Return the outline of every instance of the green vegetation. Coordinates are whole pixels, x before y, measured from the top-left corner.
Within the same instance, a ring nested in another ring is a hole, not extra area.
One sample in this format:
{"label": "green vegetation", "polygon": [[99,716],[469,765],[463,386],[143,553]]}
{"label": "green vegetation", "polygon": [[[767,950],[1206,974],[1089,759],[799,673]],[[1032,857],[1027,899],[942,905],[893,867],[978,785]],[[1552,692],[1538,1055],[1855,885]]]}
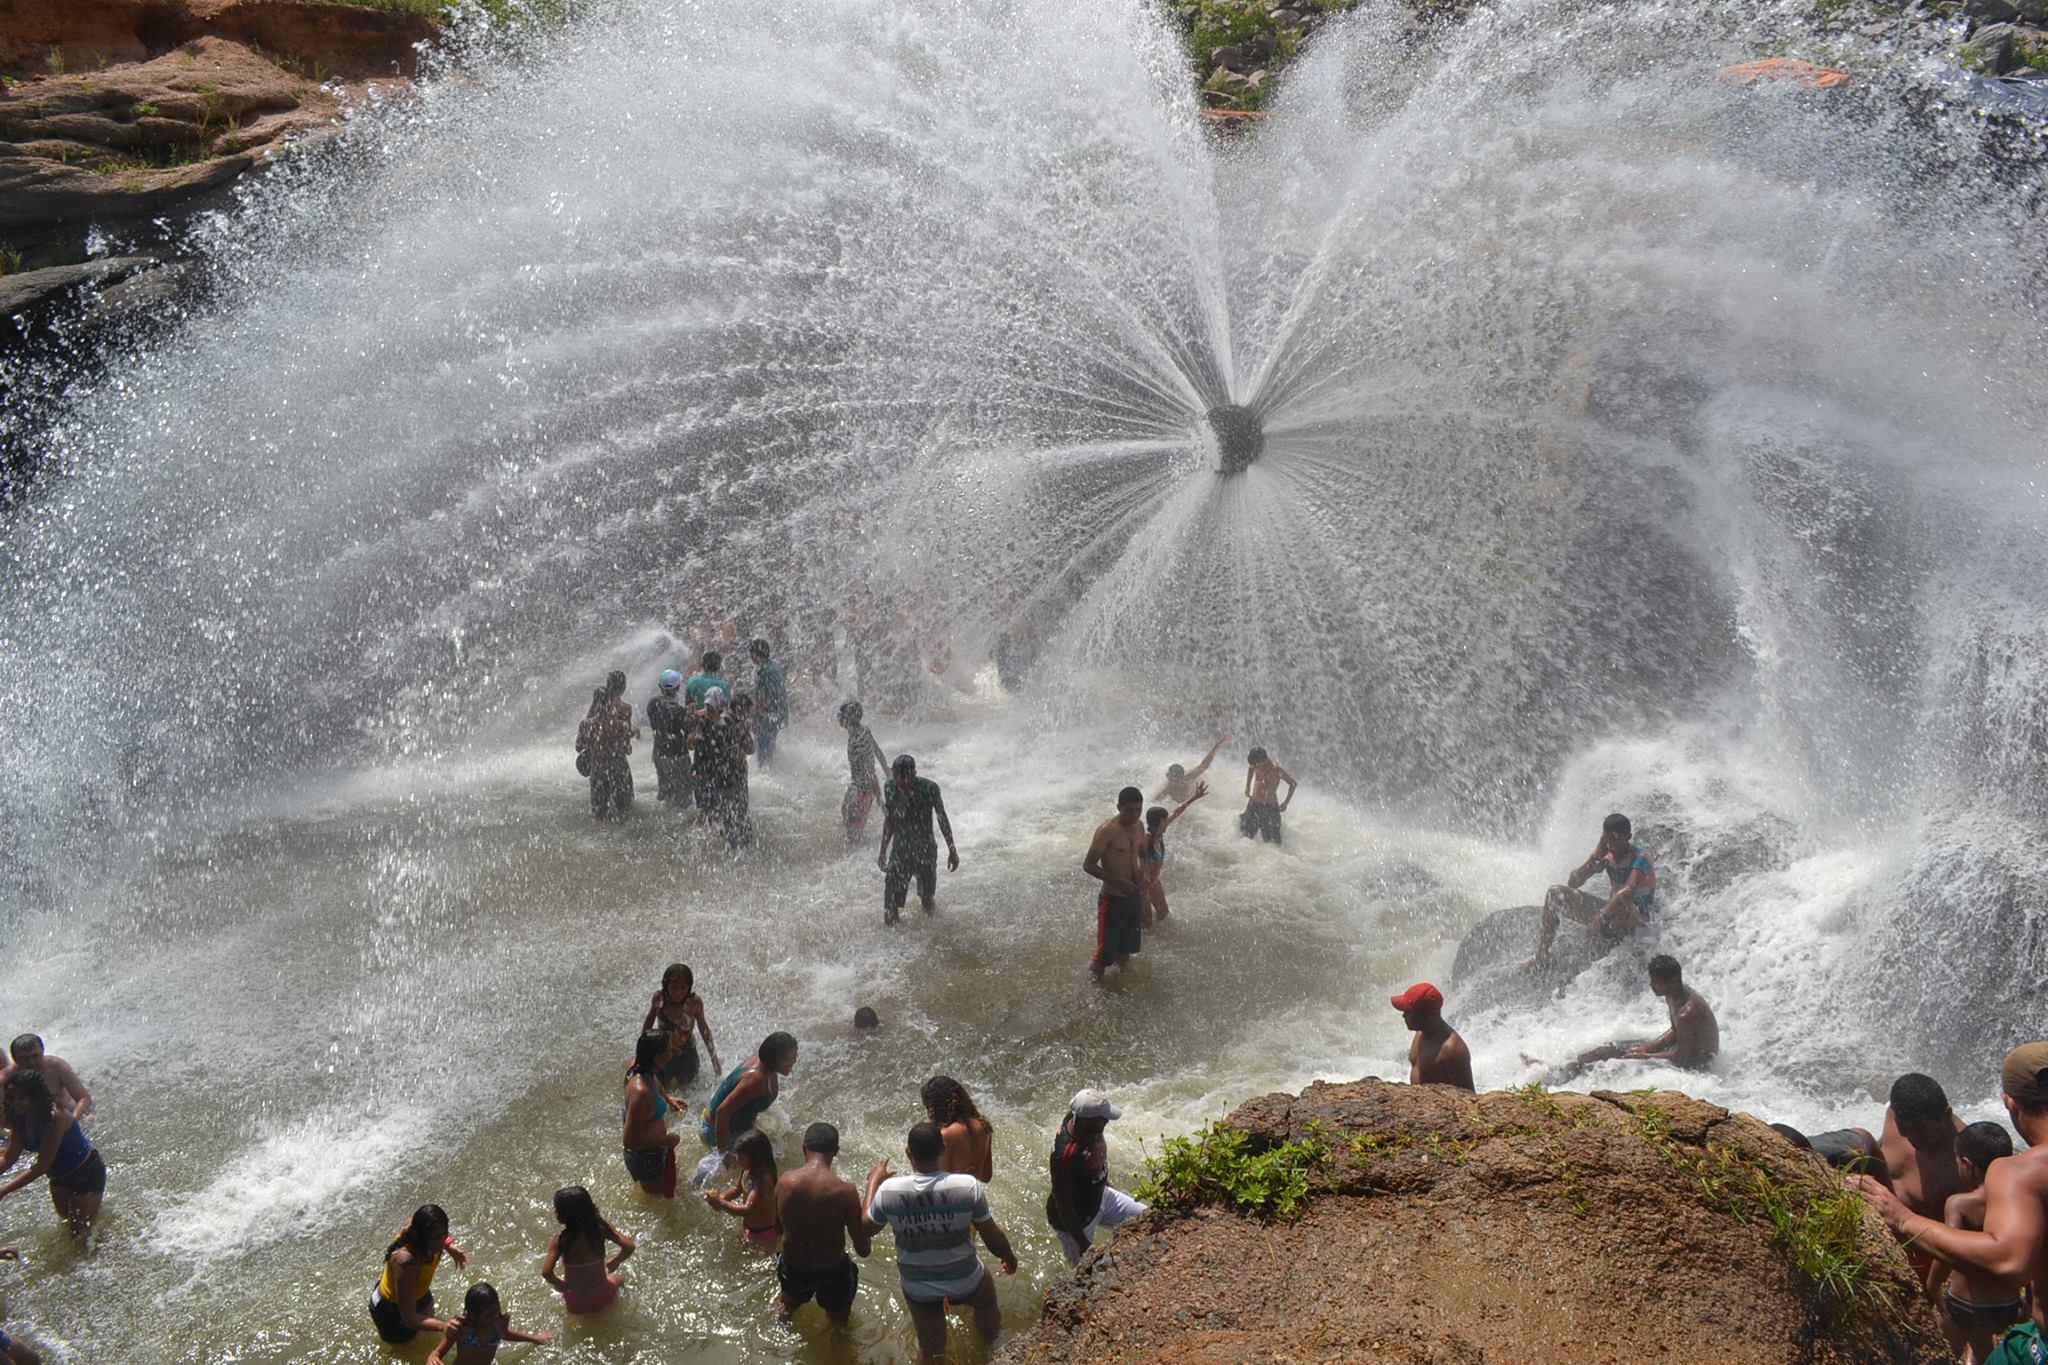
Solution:
{"label": "green vegetation", "polygon": [[[1187,49],[1212,107],[1252,111],[1264,103],[1272,88],[1271,75],[1296,55],[1306,34],[1304,29],[1274,20],[1268,12],[1269,0],[1184,0],[1173,7],[1187,30]],[[1257,86],[1250,86],[1242,76],[1216,72],[1218,50],[1236,47],[1243,54],[1249,46],[1270,44],[1270,53],[1254,65],[1266,69],[1269,78]],[[1300,14],[1334,13],[1356,8],[1363,0],[1291,0],[1286,7]]]}
{"label": "green vegetation", "polygon": [[43,63],[52,76],[61,76],[65,70],[65,61],[61,48],[57,47],[52,47],[47,54]]}
{"label": "green vegetation", "polygon": [[23,257],[19,251],[6,243],[0,243],[0,277],[20,272],[23,264]]}
{"label": "green vegetation", "polygon": [[1167,1138],[1161,1157],[1149,1161],[1135,1191],[1138,1198],[1160,1207],[1182,1209],[1217,1203],[1263,1218],[1293,1217],[1306,1206],[1311,1190],[1310,1175],[1328,1162],[1331,1150],[1318,1134],[1304,1141],[1289,1141],[1254,1154],[1249,1134],[1217,1121],[1192,1138]]}

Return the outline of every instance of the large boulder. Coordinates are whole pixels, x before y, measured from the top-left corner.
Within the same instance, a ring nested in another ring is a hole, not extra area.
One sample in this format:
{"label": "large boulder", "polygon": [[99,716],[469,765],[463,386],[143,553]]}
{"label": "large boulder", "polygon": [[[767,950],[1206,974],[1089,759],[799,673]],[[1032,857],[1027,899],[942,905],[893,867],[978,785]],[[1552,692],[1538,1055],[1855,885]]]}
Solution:
{"label": "large boulder", "polygon": [[[1273,1153],[1286,1143],[1315,1144],[1306,1209],[1268,1222],[1225,1203],[1191,1199],[1125,1225],[1048,1294],[1041,1323],[1001,1353],[1010,1362],[1172,1361],[1187,1365],[1248,1361],[1543,1362],[1711,1361],[1721,1365],[1943,1361],[1946,1348],[1899,1248],[1826,1167],[1755,1120],[1676,1094],[1487,1093],[1364,1081],[1254,1099],[1229,1118],[1251,1154]],[[1801,1265],[1801,1256],[1845,1256],[1853,1294],[1828,1293]]]}
{"label": "large boulder", "polygon": [[264,49],[313,74],[361,77],[414,73],[421,44],[433,41],[439,29],[427,16],[405,9],[301,0],[0,0],[0,68],[39,74],[49,66],[87,71],[107,64],[144,62],[203,36],[219,36]]}

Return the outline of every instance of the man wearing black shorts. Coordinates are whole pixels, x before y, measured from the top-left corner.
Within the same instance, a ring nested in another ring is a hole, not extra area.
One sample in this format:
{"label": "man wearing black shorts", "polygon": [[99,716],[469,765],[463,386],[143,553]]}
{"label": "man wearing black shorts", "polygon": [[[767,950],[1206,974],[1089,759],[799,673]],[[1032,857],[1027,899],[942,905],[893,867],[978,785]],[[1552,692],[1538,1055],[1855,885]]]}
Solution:
{"label": "man wearing black shorts", "polygon": [[855,1253],[868,1257],[872,1239],[865,1226],[859,1192],[831,1169],[839,1149],[839,1134],[835,1126],[823,1122],[810,1124],[803,1133],[804,1165],[780,1178],[776,1193],[785,1242],[776,1262],[779,1287],[778,1320],[787,1322],[798,1308],[813,1299],[835,1322],[844,1323],[857,1292],[859,1270],[845,1250],[845,1239],[850,1236]]}
{"label": "man wearing black shorts", "polygon": [[930,912],[934,907],[937,859],[933,828],[934,817],[948,847],[948,871],[958,870],[959,858],[938,783],[916,775],[915,758],[903,753],[892,763],[892,779],[884,794],[886,813],[878,864],[884,874],[884,924],[896,923],[907,898],[910,881],[915,878],[923,911]]}
{"label": "man wearing black shorts", "polygon": [[1140,952],[1146,834],[1142,820],[1144,793],[1137,787],[1125,787],[1119,794],[1117,816],[1096,829],[1082,870],[1102,883],[1097,909],[1097,947],[1089,971],[1098,984],[1109,967],[1126,968],[1130,957]]}

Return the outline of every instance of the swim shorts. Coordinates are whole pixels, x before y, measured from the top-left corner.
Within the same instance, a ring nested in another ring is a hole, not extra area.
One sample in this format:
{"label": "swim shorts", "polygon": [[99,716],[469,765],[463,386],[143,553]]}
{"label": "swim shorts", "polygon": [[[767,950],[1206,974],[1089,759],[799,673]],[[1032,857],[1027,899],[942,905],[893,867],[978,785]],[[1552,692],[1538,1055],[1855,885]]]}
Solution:
{"label": "swim shorts", "polygon": [[2007,1332],[1987,1359],[1987,1365],[2048,1365],[2048,1343],[2044,1343],[2040,1330],[2034,1322],[2028,1321],[2013,1327]]}
{"label": "swim shorts", "polygon": [[[373,1291],[370,1301],[370,1313],[382,1341],[393,1344],[403,1344],[419,1336],[418,1329],[406,1326],[397,1303],[384,1298],[380,1292]],[[421,1317],[431,1316],[432,1297],[431,1293],[418,1297],[415,1313]]]}
{"label": "swim shorts", "polygon": [[1964,1333],[1986,1332],[1995,1333],[2003,1330],[2021,1319],[2025,1313],[2025,1301],[2021,1297],[1998,1303],[1979,1303],[1959,1298],[1952,1289],[1945,1293],[1946,1306],[1951,1319]]}
{"label": "swim shorts", "polygon": [[623,1149],[624,1162],[630,1177],[640,1184],[659,1182],[663,1177],[668,1149],[664,1148],[649,1149]]}
{"label": "swim shorts", "polygon": [[1277,805],[1249,802],[1240,819],[1240,831],[1246,838],[1257,837],[1277,845],[1282,843],[1282,831],[1281,810]]}
{"label": "swim shorts", "polygon": [[884,906],[887,911],[900,910],[906,903],[910,881],[915,878],[921,904],[930,905],[935,897],[937,866],[935,849],[928,858],[918,853],[908,854],[899,859],[893,849],[885,871]]}
{"label": "swim shorts", "polygon": [[93,1150],[70,1171],[62,1175],[49,1176],[51,1185],[74,1195],[87,1196],[103,1194],[106,1186],[107,1170],[98,1150]]}
{"label": "swim shorts", "polygon": [[777,1276],[782,1295],[794,1309],[815,1297],[820,1308],[832,1315],[849,1310],[856,1296],[859,1276],[857,1267],[850,1257],[843,1257],[839,1265],[821,1268],[790,1265],[786,1255],[777,1258]]}
{"label": "swim shorts", "polygon": [[1142,895],[1114,896],[1104,891],[1098,900],[1098,942],[1093,966],[1095,970],[1102,970],[1117,957],[1136,954],[1141,951]]}

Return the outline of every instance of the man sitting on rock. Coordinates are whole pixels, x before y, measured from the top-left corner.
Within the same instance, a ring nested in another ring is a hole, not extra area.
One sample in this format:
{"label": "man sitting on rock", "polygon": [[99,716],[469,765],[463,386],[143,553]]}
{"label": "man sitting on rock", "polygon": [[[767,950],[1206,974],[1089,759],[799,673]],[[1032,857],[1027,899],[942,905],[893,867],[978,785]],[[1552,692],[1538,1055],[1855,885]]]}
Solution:
{"label": "man sitting on rock", "polygon": [[1415,1034],[1409,1050],[1410,1084],[1445,1084],[1475,1091],[1469,1051],[1463,1039],[1442,1019],[1443,995],[1432,983],[1417,983],[1390,1000],[1394,1008],[1402,1012],[1404,1024]]}
{"label": "man sitting on rock", "polygon": [[[1604,819],[1601,838],[1587,860],[1569,874],[1565,884],[1549,887],[1544,903],[1540,933],[1534,955],[1521,964],[1524,972],[1549,965],[1552,942],[1562,918],[1586,925],[1597,957],[1631,933],[1650,915],[1655,900],[1656,876],[1648,850],[1632,842],[1632,826],[1628,816],[1615,812]],[[1600,871],[1607,875],[1609,895],[1603,897],[1579,890],[1580,886]]]}
{"label": "man sitting on rock", "polygon": [[[1889,1185],[1872,1175],[1850,1176],[1850,1180],[1912,1254],[1917,1251],[1963,1270],[2031,1287],[2032,1317],[2007,1332],[1989,1358],[1991,1365],[2040,1365],[2048,1355],[2048,1189],[2048,1042],[2031,1042],[2009,1053],[2000,1072],[2004,1108],[2029,1150],[1990,1163],[1983,1183],[1984,1209],[1982,1232],[1947,1226],[1939,1212],[1930,1217],[1901,1195],[1896,1180]],[[1946,1146],[1953,1154],[1954,1132],[1949,1132]],[[1932,1120],[1922,1120],[1931,1131],[1936,1125]],[[1887,1137],[1893,1131],[1888,1114]]]}
{"label": "man sitting on rock", "polygon": [[1668,1064],[1691,1070],[1705,1070],[1719,1052],[1718,1022],[1705,999],[1683,983],[1680,964],[1670,955],[1657,955],[1647,965],[1650,990],[1666,1002],[1670,1027],[1655,1039],[1635,1041],[1620,1041],[1586,1052],[1576,1059],[1557,1080],[1570,1080],[1595,1063],[1619,1059],[1641,1060]]}

